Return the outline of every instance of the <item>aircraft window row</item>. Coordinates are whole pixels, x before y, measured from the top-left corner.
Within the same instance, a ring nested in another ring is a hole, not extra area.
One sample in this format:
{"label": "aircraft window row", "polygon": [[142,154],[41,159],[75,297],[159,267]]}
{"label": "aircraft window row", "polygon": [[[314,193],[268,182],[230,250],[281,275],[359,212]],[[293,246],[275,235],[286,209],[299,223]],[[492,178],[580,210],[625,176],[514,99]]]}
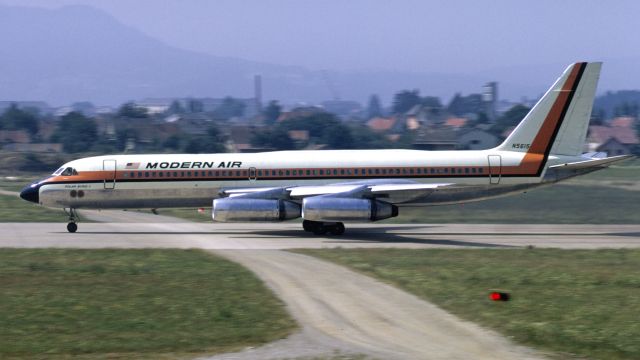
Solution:
{"label": "aircraft window row", "polygon": [[141,171],[124,173],[123,176],[127,178],[142,178],[159,177],[164,178],[199,177],[247,177],[249,173],[245,170],[226,170],[222,171]]}
{"label": "aircraft window row", "polygon": [[[302,176],[333,176],[344,175],[348,176],[385,175],[423,175],[431,174],[435,175],[462,174],[484,174],[484,168],[480,167],[460,167],[458,168],[379,168],[357,169],[289,169],[267,170],[260,170],[254,171],[258,178],[265,177]],[[249,172],[246,170],[211,170],[207,171],[143,171],[124,173],[124,177],[135,178],[144,178],[157,177],[161,178],[202,177],[237,177],[244,178],[249,176]],[[70,167],[65,169],[61,174],[64,176],[77,175],[77,171]]]}

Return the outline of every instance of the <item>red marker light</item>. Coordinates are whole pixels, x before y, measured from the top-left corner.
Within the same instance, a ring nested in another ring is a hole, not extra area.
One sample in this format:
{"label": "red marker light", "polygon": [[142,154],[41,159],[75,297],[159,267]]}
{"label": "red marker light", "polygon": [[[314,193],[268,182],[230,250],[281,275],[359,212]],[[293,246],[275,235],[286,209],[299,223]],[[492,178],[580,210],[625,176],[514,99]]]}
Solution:
{"label": "red marker light", "polygon": [[499,292],[495,291],[490,293],[489,298],[493,301],[509,301],[510,297],[509,293],[503,292]]}

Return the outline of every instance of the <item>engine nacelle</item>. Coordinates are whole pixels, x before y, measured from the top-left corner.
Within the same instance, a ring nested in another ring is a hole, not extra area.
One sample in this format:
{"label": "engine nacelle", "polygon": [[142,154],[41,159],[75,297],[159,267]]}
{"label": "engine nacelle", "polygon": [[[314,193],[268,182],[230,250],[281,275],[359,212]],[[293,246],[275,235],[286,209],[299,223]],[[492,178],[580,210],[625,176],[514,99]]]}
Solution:
{"label": "engine nacelle", "polygon": [[303,199],[302,215],[305,220],[331,222],[354,221],[375,221],[397,216],[398,212],[397,206],[381,201],[368,199],[346,198],[317,196]]}
{"label": "engine nacelle", "polygon": [[212,216],[213,220],[219,222],[270,221],[280,221],[297,218],[301,216],[301,208],[299,204],[290,201],[266,199],[244,198],[223,198],[213,200]]}

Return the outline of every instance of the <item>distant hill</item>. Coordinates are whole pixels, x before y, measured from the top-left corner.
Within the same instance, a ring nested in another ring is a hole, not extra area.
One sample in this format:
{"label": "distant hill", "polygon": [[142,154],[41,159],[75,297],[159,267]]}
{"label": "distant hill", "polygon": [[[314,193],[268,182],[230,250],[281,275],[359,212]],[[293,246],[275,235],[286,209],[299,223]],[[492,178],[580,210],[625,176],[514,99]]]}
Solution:
{"label": "distant hill", "polygon": [[[91,101],[98,105],[116,105],[128,100],[150,97],[221,97],[227,95],[246,98],[253,96],[253,75],[261,74],[263,79],[264,100],[278,99],[286,103],[305,102],[317,102],[330,99],[334,96],[329,89],[328,80],[342,99],[365,102],[371,93],[378,93],[387,107],[393,94],[401,89],[420,89],[422,94],[440,96],[446,104],[455,92],[471,93],[480,91],[483,84],[491,80],[500,81],[500,95],[516,99],[523,95],[535,97],[543,92],[561,71],[561,67],[542,74],[529,71],[520,71],[504,76],[498,71],[464,75],[412,73],[400,71],[328,71],[312,70],[300,67],[278,65],[199,53],[170,46],[118,21],[107,13],[88,6],[68,6],[56,9],[49,9],[13,6],[0,6],[0,100],[44,100],[56,106],[84,100]],[[407,52],[397,56],[413,56],[409,48]]]}

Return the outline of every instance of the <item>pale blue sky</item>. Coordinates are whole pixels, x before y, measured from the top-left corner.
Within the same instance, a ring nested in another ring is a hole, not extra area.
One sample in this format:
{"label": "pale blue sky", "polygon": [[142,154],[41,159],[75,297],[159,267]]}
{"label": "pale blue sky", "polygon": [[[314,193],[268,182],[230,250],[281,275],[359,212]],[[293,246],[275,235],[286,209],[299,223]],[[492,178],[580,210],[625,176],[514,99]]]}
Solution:
{"label": "pale blue sky", "polygon": [[298,65],[316,69],[385,69],[422,72],[469,73],[500,67],[540,64],[566,64],[577,60],[640,59],[637,35],[637,20],[640,15],[640,1],[549,0],[519,1],[502,0],[496,1],[461,0],[452,1],[388,0],[275,0],[187,0],[173,1],[139,0],[0,0],[0,4],[45,7],[55,7],[72,4],[90,5],[108,12],[121,21],[171,45],[221,56],[228,56],[272,63]]}

